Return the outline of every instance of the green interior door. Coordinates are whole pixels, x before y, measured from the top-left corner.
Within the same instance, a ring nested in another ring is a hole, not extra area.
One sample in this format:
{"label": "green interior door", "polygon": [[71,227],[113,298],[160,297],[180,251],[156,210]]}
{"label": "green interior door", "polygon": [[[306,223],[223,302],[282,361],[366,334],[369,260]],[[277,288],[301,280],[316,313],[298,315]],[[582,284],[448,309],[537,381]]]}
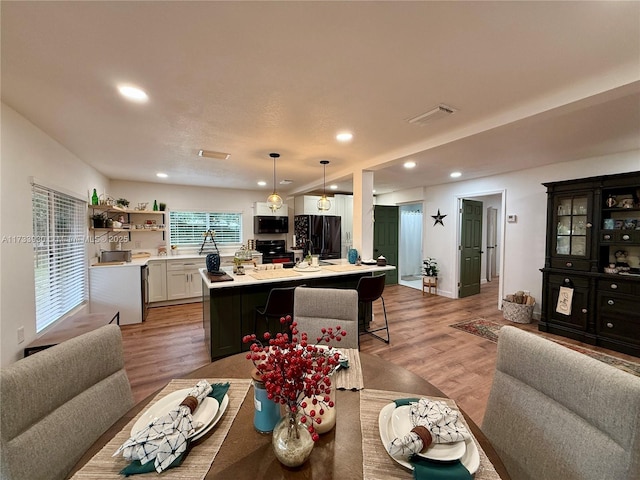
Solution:
{"label": "green interior door", "polygon": [[396,206],[384,206],[374,205],[374,232],[373,257],[378,258],[381,254],[386,258],[388,264],[396,266],[395,270],[386,272],[386,284],[398,284],[398,268],[399,220],[399,208]]}
{"label": "green interior door", "polygon": [[481,262],[482,246],[482,231],[483,205],[481,201],[463,200],[462,205],[461,234],[461,245],[459,298],[462,298],[480,293]]}

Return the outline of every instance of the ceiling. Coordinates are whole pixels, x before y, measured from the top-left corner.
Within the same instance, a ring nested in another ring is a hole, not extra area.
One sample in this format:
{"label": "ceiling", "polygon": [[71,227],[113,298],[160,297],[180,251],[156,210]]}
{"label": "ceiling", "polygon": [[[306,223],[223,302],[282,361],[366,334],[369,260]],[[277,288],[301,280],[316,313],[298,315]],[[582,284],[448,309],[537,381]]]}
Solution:
{"label": "ceiling", "polygon": [[[372,169],[377,193],[450,182],[449,172],[459,170],[464,180],[520,169],[640,148],[640,2],[306,2],[19,2],[1,1],[2,100],[79,157],[111,179],[271,191],[273,187],[273,164],[268,154],[278,151],[277,180],[290,179],[293,183],[277,186],[278,193],[290,195],[322,187],[321,159],[328,159],[327,183],[339,182],[339,191],[350,191],[352,173]],[[419,127],[407,121],[443,103],[457,112]],[[148,92],[147,103],[129,103],[118,94],[118,84],[133,84]],[[228,161],[197,157],[199,149],[230,153]],[[336,133],[346,130],[353,132],[354,140],[343,145],[335,140]],[[401,166],[408,158],[418,163],[412,171]],[[170,176],[163,181],[155,176],[160,170]]]}

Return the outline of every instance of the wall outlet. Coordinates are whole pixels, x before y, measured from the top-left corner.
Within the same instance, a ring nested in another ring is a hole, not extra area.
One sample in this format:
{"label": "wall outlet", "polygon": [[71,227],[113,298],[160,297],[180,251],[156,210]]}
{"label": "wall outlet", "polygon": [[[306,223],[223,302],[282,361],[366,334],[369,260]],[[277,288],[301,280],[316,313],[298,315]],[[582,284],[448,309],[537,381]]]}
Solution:
{"label": "wall outlet", "polygon": [[19,327],[17,331],[17,334],[18,344],[23,343],[25,339],[24,327]]}

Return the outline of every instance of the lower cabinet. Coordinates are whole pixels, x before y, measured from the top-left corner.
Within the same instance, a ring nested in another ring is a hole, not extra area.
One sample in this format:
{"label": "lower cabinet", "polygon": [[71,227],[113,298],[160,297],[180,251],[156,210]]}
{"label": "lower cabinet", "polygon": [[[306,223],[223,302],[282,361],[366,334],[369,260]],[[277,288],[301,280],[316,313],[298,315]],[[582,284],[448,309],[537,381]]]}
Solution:
{"label": "lower cabinet", "polygon": [[167,276],[166,261],[162,260],[157,261],[148,261],[149,275],[149,302],[167,301]]}
{"label": "lower cabinet", "polygon": [[603,346],[609,346],[610,343],[623,344],[635,347],[640,352],[640,283],[631,281],[621,281],[617,279],[604,278],[598,281],[597,294],[597,317],[596,330]]}
{"label": "lower cabinet", "polygon": [[166,266],[167,300],[175,300],[202,296],[202,283],[199,269],[205,267],[205,260],[168,260]]}

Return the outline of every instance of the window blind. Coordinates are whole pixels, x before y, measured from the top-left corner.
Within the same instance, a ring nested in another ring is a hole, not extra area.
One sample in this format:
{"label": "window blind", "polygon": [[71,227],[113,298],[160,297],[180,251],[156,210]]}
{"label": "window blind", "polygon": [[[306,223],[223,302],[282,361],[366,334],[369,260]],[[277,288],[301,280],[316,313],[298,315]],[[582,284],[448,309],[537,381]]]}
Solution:
{"label": "window blind", "polygon": [[215,231],[215,239],[217,244],[233,244],[242,242],[242,215],[237,213],[202,212],[186,211],[170,211],[170,232],[172,245],[190,246],[201,245],[204,239],[203,234],[210,229]]}
{"label": "window blind", "polygon": [[34,184],[32,188],[33,234],[36,310],[36,331],[39,332],[87,300],[87,280],[85,240],[86,236],[87,212],[86,202],[42,186]]}

